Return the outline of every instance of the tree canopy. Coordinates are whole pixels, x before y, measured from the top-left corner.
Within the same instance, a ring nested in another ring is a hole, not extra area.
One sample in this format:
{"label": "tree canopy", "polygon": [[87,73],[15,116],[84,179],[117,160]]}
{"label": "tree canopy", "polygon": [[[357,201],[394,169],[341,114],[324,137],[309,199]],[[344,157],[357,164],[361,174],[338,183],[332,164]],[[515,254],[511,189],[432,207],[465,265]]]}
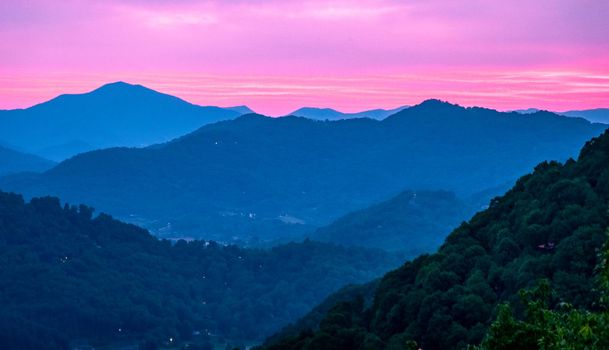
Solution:
{"label": "tree canopy", "polygon": [[370,280],[398,264],[396,258],[380,251],[340,247],[330,244],[308,241],[278,246],[268,250],[254,250],[222,245],[209,241],[175,242],[157,239],[141,228],[118,221],[105,214],[93,216],[93,209],[87,206],[62,206],[56,197],[33,198],[28,204],[19,195],[0,192],[0,338],[3,349],[65,349],[72,340],[84,339],[96,344],[125,340],[142,340],[150,346],[162,344],[172,338],[172,343],[214,337],[242,340],[258,340],[301,316],[335,290],[346,284]]}

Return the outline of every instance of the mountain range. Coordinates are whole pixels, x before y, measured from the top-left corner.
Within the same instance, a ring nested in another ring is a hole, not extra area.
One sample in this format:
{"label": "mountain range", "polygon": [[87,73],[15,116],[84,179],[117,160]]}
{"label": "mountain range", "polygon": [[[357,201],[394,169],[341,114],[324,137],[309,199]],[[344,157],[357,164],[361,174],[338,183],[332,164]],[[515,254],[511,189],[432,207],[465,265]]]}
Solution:
{"label": "mountain range", "polygon": [[217,107],[194,105],[176,97],[154,91],[140,85],[134,85],[122,82],[109,83],[89,93],[66,95],[61,95],[51,100],[26,109],[0,110],[0,140],[26,152],[35,154],[51,160],[60,161],[79,153],[102,148],[122,146],[133,147],[140,147],[167,141],[197,129],[208,123],[235,118],[245,112],[252,112],[244,106],[225,109]]}
{"label": "mountain range", "polygon": [[[0,110],[0,144],[7,144],[13,149],[55,161],[61,161],[80,153],[103,148],[116,147],[142,147],[165,142],[193,131],[206,124],[235,118],[242,115],[254,112],[247,106],[224,107],[201,106],[187,102],[179,98],[158,92],[140,85],[129,84],[124,82],[116,82],[104,85],[88,93],[61,95],[51,100],[26,109]],[[316,120],[338,120],[360,118],[380,120],[408,108],[408,105],[392,109],[376,109],[350,113],[345,113],[329,108],[303,107],[289,114]],[[600,109],[560,112],[556,114],[583,118],[592,122],[609,123],[609,109]],[[520,114],[540,111],[534,108],[519,110]]]}
{"label": "mountain range", "polygon": [[578,117],[583,118],[592,122],[600,123],[609,124],[609,108],[596,108],[598,109],[580,110],[575,110],[563,112],[559,112],[559,114],[571,117]]}
{"label": "mountain range", "polygon": [[[292,112],[289,115],[304,117],[316,120],[338,120],[356,118],[367,118],[381,120],[400,111],[410,107],[405,105],[394,109],[376,109],[350,113],[345,113],[329,108],[303,107]],[[594,123],[600,123],[609,124],[609,108],[595,108],[597,109],[576,110],[572,110],[560,112],[552,112],[561,115],[582,118]],[[523,114],[529,114],[542,111],[541,109],[533,108],[515,110],[513,111]],[[242,114],[246,114],[246,110],[242,110]]]}
{"label": "mountain range", "polygon": [[[571,117],[582,118],[594,123],[600,123],[609,124],[609,108],[595,108],[597,109],[577,110],[573,110],[561,112],[554,112],[557,114]],[[514,111],[523,114],[529,114],[538,112],[540,110],[536,108],[528,108]]]}
{"label": "mountain range", "polygon": [[288,115],[298,116],[316,120],[337,120],[357,118],[366,118],[378,120],[381,120],[402,110],[409,107],[407,106],[402,106],[394,109],[377,109],[362,111],[361,112],[347,113],[341,112],[330,108],[326,108],[304,107],[294,111]]}
{"label": "mountain range", "polygon": [[[465,196],[509,183],[541,161],[547,159],[565,160],[573,156],[586,140],[601,133],[607,126],[545,112],[524,115],[481,108],[466,108],[436,100],[430,100],[403,110],[381,121],[363,118],[334,121],[318,121],[297,117],[270,118],[250,113],[234,119],[206,125],[191,133],[166,143],[144,148],[113,148],[80,154],[41,174],[14,175],[0,179],[0,188],[23,193],[27,196],[54,195],[71,202],[86,202],[126,220],[143,225],[162,237],[203,237],[220,241],[254,243],[289,237],[300,237],[348,212],[370,206],[406,190],[447,190]],[[147,95],[152,93],[141,87],[131,87]],[[490,191],[487,198],[497,194]]]}

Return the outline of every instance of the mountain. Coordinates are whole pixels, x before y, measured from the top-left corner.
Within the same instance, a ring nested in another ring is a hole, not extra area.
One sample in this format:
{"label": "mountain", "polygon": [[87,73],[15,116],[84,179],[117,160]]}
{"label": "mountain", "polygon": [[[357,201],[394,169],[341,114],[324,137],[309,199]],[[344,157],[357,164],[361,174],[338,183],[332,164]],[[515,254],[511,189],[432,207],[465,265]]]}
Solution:
{"label": "mountain", "polygon": [[229,107],[225,107],[222,109],[234,111],[240,114],[241,115],[255,113],[254,111],[247,106],[243,105],[239,106]]}
{"label": "mountain", "polygon": [[221,120],[232,119],[240,115],[238,111],[213,107],[204,107],[192,104],[173,96],[163,94],[139,85],[118,82],[105,85],[93,91],[84,94],[62,95],[51,100],[26,109],[0,111],[0,139],[28,152],[58,161],[68,158],[78,153],[95,149],[120,146],[139,147],[167,141],[197,129],[203,125]]}
{"label": "mountain", "polygon": [[39,154],[43,154],[50,159],[54,159],[59,161],[73,155],[88,152],[97,149],[97,147],[79,140],[75,140],[73,141],[69,141],[61,144],[57,144],[40,149],[36,152]]}
{"label": "mountain", "polygon": [[20,172],[42,172],[47,170],[54,166],[55,163],[37,156],[16,151],[2,146],[0,146],[0,176]]}
{"label": "mountain", "polygon": [[390,251],[403,251],[413,257],[426,252],[432,252],[439,247],[449,232],[462,221],[470,217],[474,210],[461,200],[456,197],[454,193],[443,191],[405,191],[388,200],[374,205],[368,208],[350,213],[338,219],[329,225],[320,228],[308,236],[312,239],[352,246],[373,247]]}
{"label": "mountain", "polygon": [[[598,109],[579,110],[575,110],[560,112],[554,112],[557,114],[566,116],[571,117],[582,118],[594,123],[598,123],[609,124],[609,108],[596,108]],[[517,110],[513,112],[524,114],[530,114],[535,113],[540,111],[539,109],[533,108]]]}
{"label": "mountain", "polygon": [[403,190],[440,189],[454,192],[461,197],[509,183],[543,159],[564,160],[574,155],[586,140],[601,133],[607,125],[589,123],[581,119],[563,117],[547,112],[524,115],[479,108],[467,108],[432,100],[404,110],[383,120],[355,119],[336,121],[317,121],[296,117],[270,118],[253,114],[205,126],[190,134],[167,143],[142,149],[116,148],[89,152],[69,159],[41,175],[10,176],[0,180],[0,188],[22,193],[27,196],[54,195],[71,202],[86,202],[125,220],[143,225],[161,237],[201,237],[226,242],[256,243],[283,237],[299,237],[347,213],[387,199]]}
{"label": "mountain", "polygon": [[409,106],[403,106],[393,109],[375,109],[352,113],[345,113],[329,108],[303,107],[289,114],[291,115],[308,118],[308,119],[321,120],[337,120],[357,118],[368,118],[377,120],[381,120],[406,108]]}
{"label": "mountain", "polygon": [[[601,136],[593,139],[584,146],[577,160],[569,160],[563,164],[556,162],[543,162],[536,167],[533,173],[521,177],[506,194],[491,201],[490,206],[453,231],[437,253],[418,257],[384,276],[377,287],[372,305],[368,307],[362,299],[336,303],[314,329],[273,341],[265,347],[270,350],[295,349],[463,349],[468,344],[480,344],[489,324],[495,317],[496,307],[505,302],[517,303],[519,290],[534,287],[539,279],[546,278],[554,290],[554,306],[570,304],[567,308],[597,309],[599,293],[597,271],[606,268],[606,254],[600,253],[606,246],[609,221],[609,131]],[[504,332],[494,334],[507,341],[510,336],[536,338],[532,328],[521,328],[525,333],[506,335],[517,327],[516,322],[506,323],[505,311],[499,320]],[[542,323],[550,320],[538,313],[531,316]],[[499,349],[522,348],[506,346]],[[548,306],[537,301],[537,306]]]}
{"label": "mountain", "polygon": [[134,343],[150,347],[171,345],[179,348],[187,342],[201,343],[218,342],[224,337],[238,342],[259,340],[301,316],[331,293],[346,284],[368,281],[390,268],[397,266],[397,259],[380,251],[348,248],[310,241],[279,246],[269,250],[248,250],[207,241],[178,242],[160,241],[141,228],[118,221],[105,214],[94,216],[91,207],[61,205],[58,199],[50,197],[36,198],[27,203],[19,195],[0,192],[0,291],[0,343],[3,349],[73,349],[75,341],[97,347],[120,343],[124,347]]}
{"label": "mountain", "polygon": [[597,108],[599,109],[579,110],[575,110],[563,112],[559,112],[559,114],[571,117],[578,117],[583,118],[592,122],[600,123],[609,124],[609,108]]}

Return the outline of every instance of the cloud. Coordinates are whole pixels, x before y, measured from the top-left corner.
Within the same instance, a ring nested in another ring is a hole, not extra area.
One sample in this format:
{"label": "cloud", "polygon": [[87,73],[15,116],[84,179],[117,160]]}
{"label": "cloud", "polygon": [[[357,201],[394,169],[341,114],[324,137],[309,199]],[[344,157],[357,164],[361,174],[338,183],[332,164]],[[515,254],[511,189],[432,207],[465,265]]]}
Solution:
{"label": "cloud", "polygon": [[218,18],[214,14],[206,13],[201,13],[198,11],[188,11],[190,12],[160,10],[154,11],[148,10],[130,9],[133,16],[137,17],[146,25],[154,27],[166,27],[187,26],[208,25],[213,24],[218,22]]}

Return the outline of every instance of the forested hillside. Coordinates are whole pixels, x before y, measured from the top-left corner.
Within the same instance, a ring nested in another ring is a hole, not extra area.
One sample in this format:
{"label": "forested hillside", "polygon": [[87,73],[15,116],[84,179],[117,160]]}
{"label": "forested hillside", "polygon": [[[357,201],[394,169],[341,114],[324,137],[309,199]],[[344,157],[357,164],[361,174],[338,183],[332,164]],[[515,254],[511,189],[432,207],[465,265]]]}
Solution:
{"label": "forested hillside", "polygon": [[[484,338],[490,323],[495,317],[498,303],[509,302],[517,306],[519,290],[534,287],[541,278],[547,279],[554,290],[557,302],[569,302],[573,307],[582,309],[598,307],[599,293],[596,269],[603,260],[598,256],[605,241],[608,223],[609,179],[609,132],[589,141],[581,151],[577,161],[570,160],[565,163],[547,162],[538,165],[533,173],[520,178],[514,187],[503,196],[493,200],[488,208],[454,230],[437,253],[418,257],[384,276],[380,283],[372,307],[366,307],[361,301],[338,303],[325,317],[314,332],[304,332],[269,345],[268,349],[402,349],[406,348],[441,349],[463,349],[468,344],[479,344]],[[515,321],[511,323],[504,312],[497,321],[512,329],[517,330]],[[534,328],[524,326],[519,329],[526,331]]]}
{"label": "forested hillside", "polygon": [[367,281],[398,265],[397,259],[378,251],[338,247],[333,245],[308,241],[279,246],[269,250],[248,250],[207,241],[179,242],[160,241],[141,228],[119,222],[104,214],[94,217],[91,207],[61,206],[57,197],[34,198],[27,204],[19,195],[0,192],[0,342],[2,349],[66,349],[71,341],[83,339],[92,344],[101,345],[115,341],[130,341],[151,346],[167,343],[182,344],[186,341],[205,344],[209,339],[224,338],[231,340],[259,340],[306,313],[328,295],[346,284]]}

